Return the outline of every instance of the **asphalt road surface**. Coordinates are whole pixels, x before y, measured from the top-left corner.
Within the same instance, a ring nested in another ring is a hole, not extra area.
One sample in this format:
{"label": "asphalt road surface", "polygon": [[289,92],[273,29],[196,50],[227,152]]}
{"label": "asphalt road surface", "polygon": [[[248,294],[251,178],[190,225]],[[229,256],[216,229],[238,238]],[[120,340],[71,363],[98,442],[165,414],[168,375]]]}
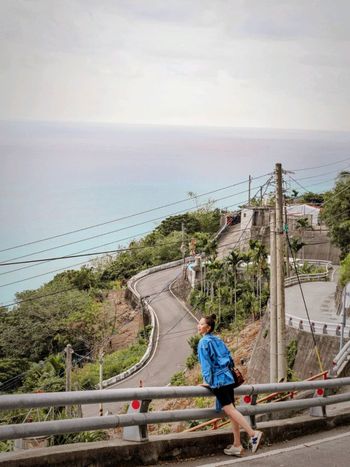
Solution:
{"label": "asphalt road surface", "polygon": [[350,432],[349,427],[342,427],[333,430],[309,435],[286,442],[282,443],[277,443],[272,446],[264,446],[253,455],[247,450],[242,458],[231,457],[224,455],[215,456],[193,460],[186,460],[182,462],[159,463],[158,466],[167,467],[226,467],[240,465],[248,467],[293,467],[297,466],[304,467],[348,467],[350,464]]}
{"label": "asphalt road surface", "polygon": [[[142,296],[150,296],[148,301],[157,315],[159,326],[159,338],[156,350],[146,365],[136,373],[125,380],[109,387],[107,389],[139,387],[142,380],[144,387],[167,386],[173,374],[185,368],[186,358],[190,355],[191,350],[187,342],[188,338],[197,333],[196,322],[191,316],[173,296],[169,290],[169,286],[181,273],[181,266],[171,269],[160,271],[149,275],[136,281],[135,286]],[[99,415],[99,406],[94,404],[82,406],[84,417]],[[104,405],[104,414],[108,410],[112,414],[118,413],[125,403],[109,403]]]}

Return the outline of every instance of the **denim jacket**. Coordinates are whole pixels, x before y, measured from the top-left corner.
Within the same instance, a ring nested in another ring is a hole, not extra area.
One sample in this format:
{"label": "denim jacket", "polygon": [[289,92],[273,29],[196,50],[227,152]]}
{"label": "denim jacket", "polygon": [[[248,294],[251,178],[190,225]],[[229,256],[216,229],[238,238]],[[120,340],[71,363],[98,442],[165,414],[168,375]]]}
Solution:
{"label": "denim jacket", "polygon": [[233,365],[233,360],[229,351],[224,342],[218,337],[210,333],[203,336],[199,342],[198,347],[198,356],[204,381],[212,388],[216,388],[227,385],[232,384],[234,381],[232,374],[228,367],[231,362]]}

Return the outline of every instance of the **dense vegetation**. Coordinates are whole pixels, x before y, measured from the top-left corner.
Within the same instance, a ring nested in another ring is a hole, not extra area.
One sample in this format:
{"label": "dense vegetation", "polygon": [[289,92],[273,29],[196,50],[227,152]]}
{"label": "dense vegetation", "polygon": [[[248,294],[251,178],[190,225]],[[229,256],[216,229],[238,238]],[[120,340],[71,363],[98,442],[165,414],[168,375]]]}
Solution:
{"label": "dense vegetation", "polygon": [[[56,275],[52,280],[38,289],[21,292],[16,294],[17,304],[10,310],[0,307],[0,391],[6,392],[18,390],[29,391],[36,390],[59,391],[64,389],[64,348],[70,342],[78,358],[73,356],[73,363],[79,366],[87,362],[84,356],[94,359],[100,350],[105,347],[109,337],[116,333],[115,324],[115,317],[109,308],[106,299],[110,290],[119,285],[141,270],[169,261],[181,258],[182,254],[180,247],[183,241],[182,229],[185,229],[185,244],[187,252],[190,239],[200,251],[210,248],[212,234],[218,230],[220,215],[220,210],[202,209],[195,212],[166,218],[153,232],[140,240],[131,242],[128,251],[121,252],[111,259],[97,262],[93,267],[84,267],[79,270],[69,270]],[[140,337],[140,341],[126,351],[105,357],[105,378],[118,373],[133,365],[145,351],[146,341]],[[97,382],[97,363],[90,363],[78,371],[76,380],[81,388],[92,388]]]}
{"label": "dense vegetation", "polygon": [[343,259],[350,251],[350,172],[342,172],[337,179],[335,187],[332,191],[325,193],[325,200],[322,211],[322,218],[328,226],[330,235],[332,242],[340,248],[342,257]]}
{"label": "dense vegetation", "polygon": [[[227,258],[220,260],[216,258],[216,243],[211,239],[219,226],[220,210],[208,208],[189,213],[169,217],[144,238],[130,243],[129,249],[104,260],[95,261],[91,267],[84,267],[79,270],[69,270],[57,275],[49,282],[36,290],[27,290],[16,295],[17,303],[12,309],[0,308],[0,391],[64,391],[64,348],[69,342],[75,350],[73,380],[75,387],[85,389],[94,388],[98,381],[98,364],[94,362],[100,350],[104,350],[110,336],[116,333],[115,318],[108,307],[108,293],[141,270],[183,257],[180,245],[185,245],[187,255],[190,249],[205,253],[206,259],[202,262],[200,281],[190,298],[192,306],[206,313],[217,313],[220,327],[227,327],[233,323],[239,326],[248,317],[255,319],[261,316],[266,306],[269,294],[269,273],[266,248],[258,241],[250,241],[248,250],[244,252],[233,250]],[[341,273],[342,286],[350,280],[350,176],[342,174],[333,190],[324,194],[306,193],[300,197],[295,192],[294,197],[297,202],[324,203],[322,217],[329,227],[331,240],[341,248],[343,259]],[[108,378],[125,370],[139,360],[147,345],[146,336],[139,336],[139,341],[127,349],[105,356],[104,377]],[[296,252],[303,247],[302,231],[308,227],[300,221],[300,236],[292,239],[292,249]],[[196,336],[190,343],[193,351],[186,364],[190,369],[196,362]],[[182,374],[177,374],[172,384],[183,384]]]}
{"label": "dense vegetation", "polygon": [[213,259],[202,266],[201,281],[191,295],[191,303],[194,308],[200,308],[205,314],[216,313],[218,317],[218,324],[224,327],[234,321],[244,320],[250,315],[253,319],[260,317],[266,305],[269,294],[269,288],[268,284],[269,272],[267,261],[267,250],[259,241],[250,240],[248,252],[241,252],[233,249],[229,256],[222,260]]}

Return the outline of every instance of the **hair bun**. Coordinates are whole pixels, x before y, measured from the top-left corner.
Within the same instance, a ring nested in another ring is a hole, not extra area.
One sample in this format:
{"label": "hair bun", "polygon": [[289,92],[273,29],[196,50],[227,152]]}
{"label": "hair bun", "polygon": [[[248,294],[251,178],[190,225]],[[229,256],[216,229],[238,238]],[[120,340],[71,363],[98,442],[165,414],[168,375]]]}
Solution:
{"label": "hair bun", "polygon": [[215,322],[217,316],[215,315],[217,314],[211,314],[210,318],[211,317]]}

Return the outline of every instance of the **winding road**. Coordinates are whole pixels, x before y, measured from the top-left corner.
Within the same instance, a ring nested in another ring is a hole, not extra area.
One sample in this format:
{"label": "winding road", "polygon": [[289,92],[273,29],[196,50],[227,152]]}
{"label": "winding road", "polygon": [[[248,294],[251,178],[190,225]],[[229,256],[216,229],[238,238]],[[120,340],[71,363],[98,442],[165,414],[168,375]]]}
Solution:
{"label": "winding road", "polygon": [[[166,386],[175,373],[185,368],[186,358],[190,355],[191,350],[187,342],[188,338],[196,333],[196,321],[170,291],[170,286],[181,273],[181,265],[169,269],[163,270],[150,274],[135,281],[133,285],[142,297],[150,297],[146,299],[153,309],[157,319],[157,342],[152,355],[145,366],[129,377],[120,382],[108,387],[108,389],[121,388],[139,387],[141,382],[145,387]],[[332,323],[340,323],[340,317],[335,314],[334,296],[336,285],[336,274],[332,273],[330,282],[321,282],[303,283],[302,286],[311,319]],[[299,318],[304,319],[306,315],[299,286],[286,287],[286,312]],[[110,403],[104,405],[104,413],[118,413],[125,403]],[[99,415],[99,409],[98,405],[87,405],[82,408],[85,417]]]}
{"label": "winding road", "polygon": [[[150,274],[138,280],[133,284],[142,297],[149,296],[148,302],[156,313],[158,324],[158,342],[150,359],[143,368],[123,381],[108,387],[108,389],[119,388],[139,387],[142,380],[144,386],[167,386],[173,374],[185,368],[186,359],[191,353],[191,349],[187,342],[188,338],[196,333],[196,321],[174,297],[168,288],[181,273],[181,267],[175,267]],[[84,417],[99,415],[99,407],[95,405],[84,405],[83,410]],[[119,412],[121,406],[126,404],[110,403],[104,405],[104,413],[108,411],[114,414]]]}

